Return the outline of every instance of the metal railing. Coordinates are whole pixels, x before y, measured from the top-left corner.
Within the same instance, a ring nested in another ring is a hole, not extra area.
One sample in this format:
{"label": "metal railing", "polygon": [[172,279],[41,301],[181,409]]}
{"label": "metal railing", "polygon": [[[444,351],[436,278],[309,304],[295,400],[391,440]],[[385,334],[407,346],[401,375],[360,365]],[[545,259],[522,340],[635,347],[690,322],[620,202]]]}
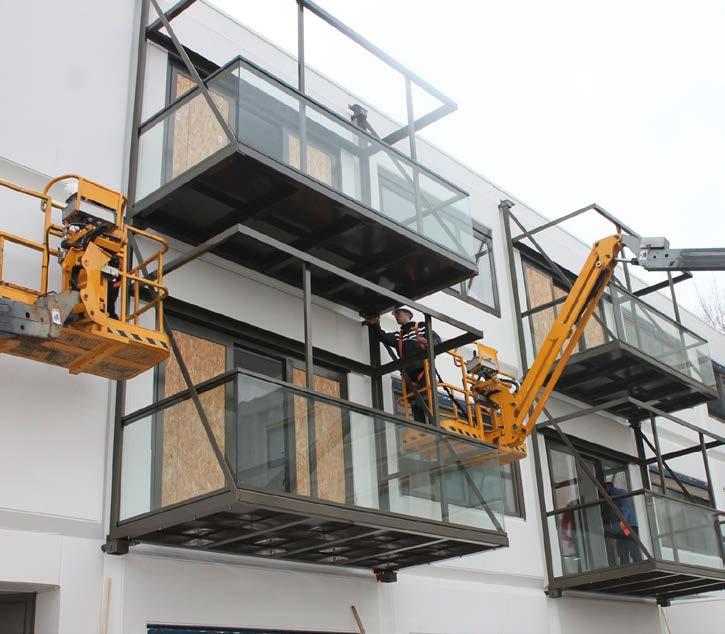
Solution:
{"label": "metal railing", "polygon": [[[607,568],[616,568],[638,563],[651,556],[654,560],[725,570],[725,559],[723,555],[723,512],[688,502],[671,498],[645,490],[640,490],[611,497],[631,527],[621,523],[607,502],[600,499],[582,502],[570,502],[565,506],[546,513],[554,577],[573,576]],[[636,533],[647,552],[638,546],[632,532]]]}
{"label": "metal railing", "polygon": [[122,465],[120,479],[120,519],[121,523],[235,487],[242,489],[397,515],[502,533],[505,529],[498,451],[489,445],[289,383],[238,368],[195,386],[235,482],[226,482],[187,389],[127,415],[122,418]]}
{"label": "metal railing", "polygon": [[[613,340],[612,335],[618,340],[638,350],[662,364],[692,379],[710,387],[716,386],[707,340],[619,286],[611,285],[598,313],[606,328],[593,320],[588,324],[580,344],[580,352],[598,347]],[[565,297],[525,312],[522,318],[525,328],[527,357],[530,363],[555,317],[556,305],[564,301]]]}
{"label": "metal railing", "polygon": [[[468,194],[418,162],[252,63],[239,56],[205,79],[204,84],[223,113],[230,130],[239,143],[260,152],[271,159],[294,169],[358,203],[470,260],[475,260],[473,233]],[[231,140],[214,116],[200,88],[196,86],[140,125],[136,199],[139,202],[213,155],[229,147]],[[194,129],[187,127],[177,133],[175,123],[190,116],[192,110],[199,125]]]}

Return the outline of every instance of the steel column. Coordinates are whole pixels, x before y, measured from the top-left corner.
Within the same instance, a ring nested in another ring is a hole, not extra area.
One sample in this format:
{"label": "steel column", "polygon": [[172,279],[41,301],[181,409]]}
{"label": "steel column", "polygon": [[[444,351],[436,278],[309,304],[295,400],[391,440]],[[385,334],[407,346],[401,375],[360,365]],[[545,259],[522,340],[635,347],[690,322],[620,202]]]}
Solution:
{"label": "steel column", "polygon": [[[312,338],[312,310],[311,267],[309,263],[303,263],[303,301],[304,323],[305,367],[306,386],[308,390],[314,391],[314,364]],[[307,414],[308,446],[308,456],[310,483],[310,496],[317,497],[317,466],[316,443],[315,403],[311,398],[306,398]]]}
{"label": "steel column", "polygon": [[522,374],[526,373],[528,369],[524,330],[521,315],[522,314],[515,257],[511,235],[510,221],[511,209],[514,204],[509,200],[502,200],[498,207],[503,216],[504,224],[503,222],[506,243],[510,277],[513,296],[514,311],[517,329],[518,343],[522,370]]}
{"label": "steel column", "polygon": [[642,487],[648,490],[651,490],[651,484],[649,475],[641,425],[641,421],[630,421],[630,426],[634,431],[637,452],[639,460],[639,465],[642,483]]}
{"label": "steel column", "polygon": [[707,451],[704,434],[700,432],[699,437],[700,444],[706,476],[709,496],[710,498],[712,507],[717,508],[715,495]]}
{"label": "steel column", "polygon": [[138,38],[137,60],[132,124],[128,181],[128,200],[131,205],[135,203],[137,184],[138,157],[139,147],[139,128],[143,105],[144,82],[146,63],[147,45],[146,28],[149,12],[149,0],[142,0]]}

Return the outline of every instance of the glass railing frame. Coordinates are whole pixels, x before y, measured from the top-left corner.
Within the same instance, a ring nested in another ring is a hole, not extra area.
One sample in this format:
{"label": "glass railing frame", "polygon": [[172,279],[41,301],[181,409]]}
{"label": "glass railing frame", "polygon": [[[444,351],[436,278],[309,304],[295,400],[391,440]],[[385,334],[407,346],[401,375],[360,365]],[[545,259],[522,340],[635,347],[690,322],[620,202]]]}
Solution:
{"label": "glass railing frame", "polygon": [[[637,497],[641,497],[644,507],[646,527],[648,534],[648,543],[642,542],[651,549],[651,558],[637,546],[642,557],[642,561],[653,561],[665,564],[684,566],[694,566],[691,564],[662,557],[661,548],[655,537],[656,533],[653,531],[656,521],[653,498],[693,507],[699,511],[711,512],[713,518],[712,529],[717,534],[717,522],[714,517],[721,516],[725,519],[725,511],[721,511],[712,507],[683,500],[676,499],[648,489],[640,488],[623,494],[610,496],[611,501],[627,498],[633,499]],[[590,508],[607,506],[609,501],[601,498],[559,509],[545,511],[545,522],[566,512],[576,512]],[[564,574],[553,577],[558,580],[574,579],[589,574],[606,570],[615,570],[631,568],[641,562],[595,568],[583,572]],[[723,561],[723,571],[725,571],[725,555],[722,542],[718,540],[720,544],[720,554]],[[560,543],[562,538],[559,532],[559,523],[554,520],[554,526],[556,530],[556,539]],[[544,547],[553,555],[552,544],[548,543]],[[643,526],[640,520],[639,526]],[[725,523],[724,519],[720,524]]]}
{"label": "glass railing frame", "polygon": [[[163,513],[228,493],[234,494],[238,491],[248,491],[253,493],[296,500],[316,505],[322,505],[364,513],[401,519],[410,522],[497,535],[506,535],[505,526],[500,530],[474,527],[454,522],[414,516],[383,509],[378,509],[281,491],[277,491],[246,485],[240,485],[235,479],[230,483],[225,481],[224,486],[188,499],[122,519],[118,519],[116,526],[120,527]],[[384,422],[388,420],[472,446],[478,446],[497,452],[496,447],[482,441],[465,437],[441,428],[428,425],[344,399],[334,397],[297,385],[242,368],[236,367],[193,386],[198,396],[223,385],[235,389],[236,377],[240,375],[275,384],[305,397],[348,409]],[[175,405],[192,399],[192,391],[188,388],[120,417],[121,431],[137,422],[156,415]],[[502,508],[499,514],[502,523],[505,515]],[[227,466],[231,467],[225,455]]]}
{"label": "glass railing frame", "polygon": [[[470,199],[470,194],[462,188],[368,131],[357,126],[312,97],[302,93],[293,86],[262,68],[242,55],[239,54],[202,80],[208,89],[214,80],[238,64],[302,103],[325,116],[331,118],[355,135],[366,137],[371,144],[382,146],[386,152],[390,152],[419,175],[424,175],[440,185],[448,188],[456,192],[455,201]],[[170,179],[157,188],[132,203],[133,207],[142,205],[148,200],[153,200],[164,189],[171,188],[193,170],[217,156],[230,151],[230,146],[236,146],[264,156],[268,160],[286,169],[292,170],[300,176],[314,180],[316,184],[356,205],[360,205],[378,217],[448,252],[455,254],[468,262],[474,262],[474,254],[459,253],[433,239],[425,233],[411,228],[399,221],[387,216],[371,206],[350,196],[341,190],[321,181],[293,166],[280,161],[261,150],[249,145],[241,140],[235,123],[230,127],[235,138],[234,143],[230,140],[222,147],[212,153],[197,164]],[[202,95],[200,87],[195,85],[185,93],[143,121],[138,128],[139,139],[149,130],[170,116],[177,110],[195,98]],[[470,232],[472,236],[473,219],[469,208],[467,216],[471,223]],[[420,211],[422,218],[432,211],[424,209]],[[136,151],[140,153],[140,142]],[[454,204],[450,200],[445,204]],[[441,207],[440,203],[434,210]]]}

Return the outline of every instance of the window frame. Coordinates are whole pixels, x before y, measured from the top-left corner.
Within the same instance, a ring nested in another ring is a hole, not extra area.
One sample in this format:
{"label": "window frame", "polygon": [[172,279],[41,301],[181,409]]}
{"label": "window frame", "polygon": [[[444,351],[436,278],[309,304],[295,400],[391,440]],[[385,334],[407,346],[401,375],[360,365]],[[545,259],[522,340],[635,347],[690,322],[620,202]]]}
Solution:
{"label": "window frame", "polygon": [[[489,254],[490,271],[492,282],[492,286],[494,305],[490,306],[476,298],[469,296],[466,288],[467,280],[460,283],[453,287],[444,289],[444,292],[499,318],[501,317],[500,305],[498,287],[493,245],[493,235],[491,229],[475,221],[473,223],[473,236],[474,240],[482,239],[488,244]],[[478,259],[475,264],[478,266]]]}
{"label": "window frame", "polygon": [[6,594],[0,593],[0,604],[20,604],[24,609],[25,614],[24,623],[24,634],[32,634],[35,630],[36,597],[36,593],[8,593]]}

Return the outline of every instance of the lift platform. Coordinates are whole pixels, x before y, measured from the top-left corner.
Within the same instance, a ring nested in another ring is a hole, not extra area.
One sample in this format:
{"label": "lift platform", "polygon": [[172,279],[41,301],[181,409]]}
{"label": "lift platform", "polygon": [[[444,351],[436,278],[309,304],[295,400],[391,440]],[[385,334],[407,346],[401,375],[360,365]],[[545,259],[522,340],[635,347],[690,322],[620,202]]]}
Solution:
{"label": "lift platform", "polygon": [[[65,368],[74,374],[87,373],[115,380],[126,380],[146,371],[169,356],[169,343],[163,331],[162,301],[168,295],[162,281],[163,257],[168,245],[163,239],[124,224],[123,220],[126,198],[121,194],[78,175],[64,175],[50,181],[41,193],[1,180],[0,186],[39,200],[43,218],[43,238],[39,243],[7,232],[0,232],[0,352]],[[40,284],[35,290],[5,280],[3,269],[4,248],[7,243],[41,254]],[[158,247],[145,262],[134,267],[129,266],[129,235],[141,236]],[[53,200],[49,192],[54,185],[75,183],[76,191],[63,203]],[[58,290],[49,290],[49,274],[51,256],[56,258],[60,268],[60,286]],[[154,262],[158,273],[155,279],[146,279],[140,275],[141,266]],[[141,316],[153,308],[156,312],[156,326],[151,328],[141,324]],[[60,211],[61,224],[53,222],[53,211]],[[150,293],[150,298],[142,299],[144,293]]]}

